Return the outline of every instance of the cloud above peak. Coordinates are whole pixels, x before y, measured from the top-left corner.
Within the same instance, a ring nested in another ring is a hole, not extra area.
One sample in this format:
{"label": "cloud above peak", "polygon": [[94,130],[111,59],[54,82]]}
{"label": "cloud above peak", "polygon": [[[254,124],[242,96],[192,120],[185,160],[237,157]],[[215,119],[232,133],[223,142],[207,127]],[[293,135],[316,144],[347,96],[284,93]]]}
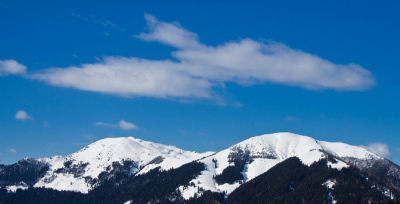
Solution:
{"label": "cloud above peak", "polygon": [[146,14],[145,19],[147,23],[147,31],[134,36],[139,39],[146,41],[155,41],[177,49],[170,54],[175,60],[152,60],[133,57],[104,57],[100,62],[62,68],[49,68],[28,76],[33,79],[39,80],[54,86],[69,87],[86,91],[90,91],[129,97],[179,98],[215,99],[220,98],[217,90],[224,89],[226,83],[234,83],[247,86],[270,83],[299,87],[310,90],[362,91],[370,89],[377,84],[374,77],[368,70],[357,64],[337,64],[313,54],[291,48],[282,43],[256,41],[248,38],[235,41],[226,42],[216,46],[212,46],[201,43],[198,35],[184,28],[177,22],[170,23],[160,21],[150,14]]}
{"label": "cloud above peak", "polygon": [[102,122],[95,122],[94,125],[97,126],[109,127],[113,128],[117,128],[125,130],[129,130],[140,129],[135,124],[128,122],[124,120],[120,120],[119,123],[115,124]]}
{"label": "cloud above peak", "polygon": [[124,120],[121,120],[118,124],[118,125],[120,128],[125,130],[138,129],[138,128],[135,124],[128,122]]}

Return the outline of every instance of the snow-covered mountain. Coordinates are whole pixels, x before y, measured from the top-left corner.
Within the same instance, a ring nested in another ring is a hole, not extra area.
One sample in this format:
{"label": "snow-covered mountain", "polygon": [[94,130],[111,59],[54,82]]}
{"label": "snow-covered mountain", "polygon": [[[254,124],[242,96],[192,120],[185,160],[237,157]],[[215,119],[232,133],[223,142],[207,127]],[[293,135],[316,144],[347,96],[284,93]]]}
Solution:
{"label": "snow-covered mountain", "polygon": [[[311,168],[322,161],[326,163],[324,172],[340,172],[344,169],[351,169],[347,172],[358,171],[369,184],[384,194],[393,199],[393,192],[400,193],[400,167],[389,161],[363,148],[338,142],[329,142],[319,141],[312,138],[291,133],[276,133],[253,137],[234,145],[227,149],[217,152],[198,153],[189,151],[185,151],[176,147],[145,141],[131,137],[123,138],[108,138],[97,141],[70,155],[36,159],[26,158],[13,165],[0,165],[0,187],[15,193],[17,188],[24,189],[43,187],[48,189],[74,191],[86,194],[95,194],[102,191],[103,185],[112,185],[106,188],[121,188],[125,194],[132,189],[149,188],[153,189],[158,185],[167,185],[172,191],[169,196],[162,198],[172,201],[187,200],[195,198],[205,198],[210,199],[210,195],[224,195],[225,198],[241,186],[246,183],[268,173],[272,169],[289,164],[284,164],[290,158],[298,158],[304,166]],[[328,181],[334,182],[335,178],[327,178],[318,185],[326,187]],[[156,179],[162,179],[162,183],[156,184],[151,182],[160,182]],[[328,191],[332,191],[333,187],[330,185]],[[135,190],[135,194],[141,191]],[[161,198],[153,198],[159,201]]]}
{"label": "snow-covered mountain", "polygon": [[[383,158],[360,147],[337,142],[337,143],[318,141],[310,137],[289,133],[277,133],[273,134],[269,134],[253,137],[230,147],[200,161],[205,163],[206,168],[199,177],[191,181],[195,184],[185,189],[183,185],[179,188],[183,193],[183,197],[187,199],[194,196],[197,192],[197,188],[200,187],[206,190],[229,193],[236,189],[242,183],[252,179],[265,172],[277,164],[291,157],[297,157],[305,164],[309,166],[314,163],[322,159],[327,158],[327,154],[335,156],[339,159],[335,163],[327,162],[331,167],[339,169],[350,166],[345,159],[351,159],[359,161],[369,161],[384,160]],[[215,178],[219,175],[223,175],[228,166],[237,166],[243,165],[243,168],[234,169],[243,175],[243,179],[237,180],[227,180],[230,182],[219,182]]]}
{"label": "snow-covered mountain", "polygon": [[100,140],[89,145],[77,152],[65,157],[55,156],[57,157],[38,159],[49,164],[49,169],[45,176],[40,179],[33,187],[43,187],[52,188],[58,190],[66,190],[77,191],[85,193],[94,188],[98,184],[94,180],[98,179],[101,173],[107,173],[113,171],[113,162],[121,165],[126,161],[130,161],[129,174],[143,174],[154,168],[159,167],[166,170],[179,167],[185,164],[212,154],[211,152],[201,154],[180,149],[173,146],[169,146],[145,141],[131,137],[125,138],[109,138]]}

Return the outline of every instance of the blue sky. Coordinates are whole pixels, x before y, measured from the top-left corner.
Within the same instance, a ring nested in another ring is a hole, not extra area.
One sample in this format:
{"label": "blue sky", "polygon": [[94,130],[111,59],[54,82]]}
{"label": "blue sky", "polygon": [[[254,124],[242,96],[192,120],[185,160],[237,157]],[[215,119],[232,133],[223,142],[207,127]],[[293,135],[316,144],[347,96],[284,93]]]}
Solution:
{"label": "blue sky", "polygon": [[71,1],[65,2],[43,1],[19,1],[3,0],[0,4],[0,163],[13,163],[24,157],[44,157],[58,154],[67,155],[94,141],[108,137],[131,136],[155,142],[174,145],[183,149],[198,151],[218,151],[255,135],[278,132],[293,132],[326,141],[339,141],[368,148],[400,164],[400,74],[398,57],[400,53],[399,1],[316,1],[254,2],[250,3],[214,1]]}

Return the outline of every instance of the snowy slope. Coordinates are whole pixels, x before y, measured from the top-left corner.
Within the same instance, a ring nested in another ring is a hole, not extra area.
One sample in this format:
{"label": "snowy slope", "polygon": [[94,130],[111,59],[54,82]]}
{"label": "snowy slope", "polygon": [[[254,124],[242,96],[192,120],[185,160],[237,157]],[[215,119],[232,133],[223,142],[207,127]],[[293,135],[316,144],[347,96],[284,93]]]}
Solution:
{"label": "snowy slope", "polygon": [[[131,137],[125,138],[109,138],[98,141],[89,145],[75,153],[64,157],[55,157],[47,159],[40,159],[50,164],[50,169],[45,176],[36,183],[34,187],[45,187],[60,190],[71,190],[86,193],[94,187],[88,182],[88,178],[95,179],[104,171],[108,172],[112,170],[112,166],[113,162],[117,162],[121,164],[125,160],[133,161],[134,165],[131,170],[132,174],[137,172],[144,173],[157,167],[164,169],[176,168],[191,161],[199,159],[213,153],[212,152],[200,154],[195,152],[185,151],[175,147],[145,141]],[[77,169],[74,173],[64,172],[58,170],[66,165],[71,166]],[[154,158],[163,158],[154,164],[149,164]],[[76,172],[80,172],[78,175]]]}
{"label": "snowy slope", "polygon": [[[276,133],[258,136],[250,138],[233,146],[228,149],[219,152],[214,155],[201,160],[200,161],[205,163],[206,167],[202,174],[192,181],[196,185],[187,187],[180,186],[179,189],[185,199],[201,195],[197,191],[198,187],[216,192],[225,192],[228,194],[240,186],[240,182],[236,182],[231,184],[226,183],[221,185],[217,184],[213,178],[217,175],[221,174],[223,170],[234,163],[229,161],[229,157],[240,152],[247,154],[252,160],[247,162],[243,171],[244,182],[250,180],[267,171],[272,167],[290,157],[298,157],[305,165],[309,165],[326,157],[324,151],[340,158],[371,159],[382,159],[382,158],[360,147],[348,145],[343,143],[334,143],[318,141],[310,137],[289,133]],[[336,163],[327,163],[333,168],[341,169],[349,165],[340,160]]]}
{"label": "snowy slope", "polygon": [[318,141],[318,142],[324,150],[334,155],[342,158],[351,157],[359,159],[379,159],[380,157],[373,153],[372,153],[361,147],[349,145],[344,143],[338,142],[328,142]]}

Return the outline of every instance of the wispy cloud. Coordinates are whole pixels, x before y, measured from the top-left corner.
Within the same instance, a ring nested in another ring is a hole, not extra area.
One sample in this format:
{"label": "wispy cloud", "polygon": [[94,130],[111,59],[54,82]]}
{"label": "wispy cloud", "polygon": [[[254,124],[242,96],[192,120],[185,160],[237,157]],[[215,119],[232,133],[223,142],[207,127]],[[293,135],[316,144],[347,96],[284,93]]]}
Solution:
{"label": "wispy cloud", "polygon": [[96,63],[85,64],[63,68],[52,68],[43,70],[30,75],[30,78],[42,81],[54,86],[69,87],[81,90],[105,93],[128,97],[136,97],[140,96],[149,97],[186,99],[190,98],[203,99],[219,99],[220,95],[217,91],[225,89],[225,84],[229,82],[247,86],[258,84],[272,83],[300,87],[311,90],[361,91],[371,89],[376,83],[374,77],[368,70],[357,64],[337,64],[313,54],[291,48],[281,43],[256,41],[248,38],[224,43],[217,46],[211,46],[201,43],[197,34],[187,30],[178,23],[169,23],[160,21],[154,16],[146,14],[145,19],[147,23],[148,31],[134,36],[139,39],[146,41],[155,41],[178,49],[170,54],[177,60],[152,60],[133,57],[105,57]]}
{"label": "wispy cloud", "polygon": [[102,122],[95,122],[94,125],[99,126],[115,128],[119,128],[125,130],[129,130],[138,129],[138,126],[132,123],[128,122],[124,120],[120,120],[119,123],[115,124]]}
{"label": "wispy cloud", "polygon": [[9,148],[8,150],[7,148],[7,151],[14,154],[18,153],[18,151],[17,150],[13,148]]}
{"label": "wispy cloud", "polygon": [[135,124],[122,120],[121,120],[118,125],[120,128],[125,130],[138,129],[138,128]]}
{"label": "wispy cloud", "polygon": [[0,60],[0,76],[8,75],[12,74],[16,75],[21,74],[25,74],[26,72],[26,66],[23,65],[19,63],[15,60],[11,60],[13,59],[9,60]]}
{"label": "wispy cloud", "polygon": [[19,110],[21,111],[17,111],[15,115],[15,119],[20,120],[24,120],[33,119],[33,117],[27,114],[24,110]]}
{"label": "wispy cloud", "polygon": [[159,21],[153,16],[145,13],[145,19],[147,23],[148,33],[141,33],[138,35],[133,36],[146,41],[157,41],[169,45],[173,47],[184,49],[198,49],[204,47],[200,42],[196,33],[193,33],[181,27],[179,23],[175,22],[176,23],[168,23]]}
{"label": "wispy cloud", "polygon": [[391,158],[392,154],[390,150],[390,149],[387,144],[379,143],[371,143],[366,146],[362,145],[359,146],[362,147],[368,150],[369,151],[374,153],[385,158]]}
{"label": "wispy cloud", "polygon": [[98,25],[100,25],[106,27],[112,27],[116,28],[118,26],[109,20],[104,19],[100,19],[94,16],[90,16],[90,17],[79,14],[80,13],[71,12],[71,14],[73,17],[80,18],[86,21],[94,23]]}

